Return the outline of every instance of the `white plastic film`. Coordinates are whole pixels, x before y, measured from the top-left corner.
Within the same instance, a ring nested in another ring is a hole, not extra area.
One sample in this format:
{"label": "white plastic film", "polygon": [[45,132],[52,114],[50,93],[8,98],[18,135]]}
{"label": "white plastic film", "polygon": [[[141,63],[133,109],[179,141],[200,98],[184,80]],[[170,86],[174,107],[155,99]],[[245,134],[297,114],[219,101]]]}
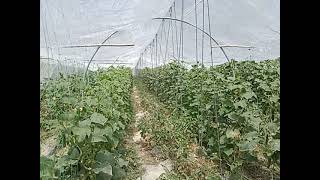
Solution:
{"label": "white plastic film", "polygon": [[[112,32],[119,31],[104,44],[134,44],[134,46],[122,47],[101,47],[91,63],[107,66],[116,60],[119,64],[123,62],[125,66],[134,67],[139,59],[142,52],[144,52],[145,66],[151,65],[151,50],[144,51],[158,31],[161,50],[158,55],[162,60],[177,57],[178,51],[176,45],[180,49],[179,42],[181,23],[177,21],[164,20],[163,31],[160,25],[162,20],[151,19],[158,17],[169,17],[169,9],[175,1],[176,18],[181,20],[182,0],[67,0],[41,0],[40,39],[40,56],[66,62],[70,61],[70,65],[80,64],[84,69],[97,47],[88,47],[68,48],[64,46],[77,45],[94,45],[101,44]],[[210,21],[212,37],[221,45],[253,46],[255,48],[224,47],[225,52],[230,59],[243,60],[261,60],[280,57],[280,0],[209,0]],[[198,56],[196,57],[195,38],[195,28],[183,23],[183,58],[185,62],[195,63],[197,58],[201,63],[203,57],[204,63],[211,64],[210,45],[210,39],[205,34],[203,43],[203,56],[202,53],[202,32],[198,30],[197,35]],[[195,0],[184,0],[184,13],[183,20],[195,25]],[[213,47],[212,54],[214,64],[224,63],[226,59],[219,48]],[[197,0],[197,26],[202,30],[202,21],[203,15],[202,0]],[[209,32],[208,21],[207,0],[204,0],[205,6],[205,26],[204,31]],[[217,46],[213,41],[211,46]],[[175,29],[172,25],[177,24]]]}

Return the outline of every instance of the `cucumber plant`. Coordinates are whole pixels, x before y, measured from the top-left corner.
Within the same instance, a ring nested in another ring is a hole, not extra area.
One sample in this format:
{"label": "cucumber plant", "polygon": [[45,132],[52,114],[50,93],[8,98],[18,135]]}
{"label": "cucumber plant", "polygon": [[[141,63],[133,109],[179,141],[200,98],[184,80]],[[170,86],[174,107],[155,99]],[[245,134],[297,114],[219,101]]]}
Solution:
{"label": "cucumber plant", "polygon": [[[257,62],[253,61],[242,61],[238,62],[234,61],[213,67],[206,68],[201,66],[195,65],[189,70],[180,63],[176,62],[170,63],[163,66],[152,69],[146,68],[139,72],[138,77],[150,91],[156,94],[161,101],[167,105],[169,109],[176,109],[189,118],[179,118],[181,121],[185,121],[187,132],[191,132],[197,139],[197,143],[202,146],[208,158],[213,158],[218,154],[218,158],[222,160],[224,169],[232,173],[237,173],[252,165],[268,171],[270,175],[279,174],[280,155],[280,59]],[[186,123],[190,117],[194,123]]]}
{"label": "cucumber plant", "polygon": [[111,67],[107,69],[102,69],[88,74],[88,83],[83,82],[82,75],[75,74],[66,76],[62,75],[56,79],[47,81],[41,88],[40,130],[44,133],[48,133],[57,134],[59,138],[58,146],[58,150],[65,148],[69,149],[64,153],[56,153],[51,157],[41,157],[41,165],[40,175],[41,179],[69,179],[73,178],[86,179],[120,179],[125,177],[129,162],[126,158],[125,152],[121,146],[126,129],[132,118],[132,104],[131,100],[132,86],[132,78],[131,69],[122,67],[116,68]]}

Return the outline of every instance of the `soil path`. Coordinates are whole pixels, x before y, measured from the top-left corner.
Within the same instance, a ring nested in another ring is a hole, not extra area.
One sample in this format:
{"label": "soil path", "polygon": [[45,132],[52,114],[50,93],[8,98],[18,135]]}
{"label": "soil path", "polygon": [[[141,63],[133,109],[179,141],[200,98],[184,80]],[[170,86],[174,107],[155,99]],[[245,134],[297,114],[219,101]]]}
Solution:
{"label": "soil path", "polygon": [[140,159],[142,166],[144,170],[143,176],[137,179],[144,180],[156,180],[162,174],[166,172],[166,170],[171,170],[172,168],[171,162],[169,160],[163,161],[158,161],[156,157],[157,155],[151,149],[147,148],[146,144],[146,140],[142,138],[138,126],[140,121],[144,119],[147,119],[148,115],[148,111],[141,106],[141,100],[139,96],[139,91],[135,86],[133,89],[133,97],[134,107],[135,117],[134,122],[133,135],[132,139],[133,143],[136,147],[138,155]]}

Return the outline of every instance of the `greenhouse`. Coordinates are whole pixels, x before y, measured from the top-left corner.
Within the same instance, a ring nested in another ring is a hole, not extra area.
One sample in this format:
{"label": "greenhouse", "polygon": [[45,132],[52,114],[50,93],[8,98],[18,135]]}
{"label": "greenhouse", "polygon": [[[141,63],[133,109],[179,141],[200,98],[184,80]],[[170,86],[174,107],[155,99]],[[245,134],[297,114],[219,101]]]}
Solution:
{"label": "greenhouse", "polygon": [[98,179],[157,180],[204,179],[221,180],[267,180],[280,179],[280,1],[275,0],[122,0],[40,0],[40,179],[46,180],[57,179],[61,180],[70,179],[92,180]]}

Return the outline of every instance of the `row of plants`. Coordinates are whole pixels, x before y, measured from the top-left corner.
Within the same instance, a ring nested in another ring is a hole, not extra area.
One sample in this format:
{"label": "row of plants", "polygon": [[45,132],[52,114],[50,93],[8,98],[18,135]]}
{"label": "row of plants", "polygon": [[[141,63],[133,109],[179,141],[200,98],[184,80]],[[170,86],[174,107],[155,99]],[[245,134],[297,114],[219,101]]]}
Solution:
{"label": "row of plants", "polygon": [[[196,138],[196,142],[201,148],[202,154],[209,159],[216,159],[223,171],[225,171],[220,173],[237,176],[244,171],[249,172],[260,171],[262,172],[252,176],[260,175],[266,172],[263,176],[267,179],[276,177],[280,171],[280,63],[280,59],[256,62],[254,61],[243,61],[237,62],[233,60],[231,62],[216,66],[207,68],[199,65],[195,65],[188,69],[180,63],[174,62],[154,69],[146,68],[140,71],[138,77],[145,85],[148,89],[156,95],[160,101],[164,102],[168,108],[179,114],[179,120],[184,129],[184,136],[191,140]],[[168,125],[163,126],[165,129]]]}
{"label": "row of plants", "polygon": [[58,145],[52,156],[41,156],[40,166],[41,164],[40,175],[41,179],[121,179],[127,176],[126,171],[136,164],[132,159],[127,157],[128,151],[124,148],[123,141],[127,127],[132,119],[133,112],[131,96],[133,83],[131,69],[122,67],[117,68],[112,67],[88,73],[88,81],[83,81],[83,76],[75,74],[65,76],[61,74],[59,78],[46,81],[41,87],[40,129],[43,143],[47,138],[44,134],[50,134],[47,136],[57,135],[58,139]]}
{"label": "row of plants", "polygon": [[177,111],[168,109],[164,103],[159,102],[159,99],[153,94],[149,92],[141,81],[137,80],[135,85],[138,87],[141,99],[141,105],[148,110],[148,116],[143,117],[139,124],[139,128],[147,143],[146,143],[150,149],[156,150],[158,158],[165,160],[170,159],[173,164],[173,171],[163,174],[160,179],[176,180],[183,179],[211,179],[215,177],[218,169],[213,160],[197,157],[197,146],[194,142],[193,138],[194,136],[191,131],[187,128],[190,122],[191,118],[184,114]]}

